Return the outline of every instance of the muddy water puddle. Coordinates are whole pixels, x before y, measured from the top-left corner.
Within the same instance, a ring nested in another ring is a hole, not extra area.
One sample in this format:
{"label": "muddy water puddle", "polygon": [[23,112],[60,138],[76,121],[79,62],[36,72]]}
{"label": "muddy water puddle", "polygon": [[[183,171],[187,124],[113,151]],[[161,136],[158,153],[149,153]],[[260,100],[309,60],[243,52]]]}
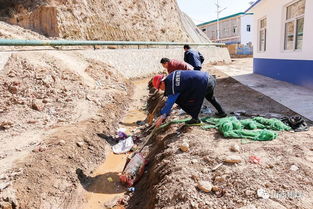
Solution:
{"label": "muddy water puddle", "polygon": [[86,195],[86,198],[88,202],[84,208],[89,209],[101,209],[105,208],[105,203],[112,201],[116,198],[122,197],[127,188],[120,185],[118,175],[123,169],[128,155],[116,155],[110,151],[107,156],[105,162],[98,168],[94,171],[94,175],[96,178],[93,184],[89,186],[88,191]]}
{"label": "muddy water puddle", "polygon": [[[88,188],[85,195],[87,202],[82,208],[87,209],[101,209],[108,208],[111,202],[114,202],[118,199],[122,197],[127,190],[127,188],[121,185],[119,181],[119,174],[123,171],[128,155],[129,154],[124,154],[118,155],[114,154],[111,149],[107,149],[106,159],[93,173],[94,181]],[[134,95],[128,110],[126,114],[120,123],[119,128],[125,128],[127,134],[131,134],[132,130],[136,129],[137,125],[136,122],[145,120],[146,115],[142,108],[144,104],[143,99],[148,94],[147,85],[149,79],[142,79],[133,81],[134,85]]]}

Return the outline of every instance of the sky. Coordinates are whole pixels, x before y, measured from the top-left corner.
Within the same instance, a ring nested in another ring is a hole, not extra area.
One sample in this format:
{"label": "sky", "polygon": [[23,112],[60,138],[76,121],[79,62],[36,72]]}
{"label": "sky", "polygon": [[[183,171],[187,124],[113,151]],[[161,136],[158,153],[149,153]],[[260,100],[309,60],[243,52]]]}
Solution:
{"label": "sky", "polygon": [[[217,10],[216,5],[217,0],[177,0],[179,6],[181,10],[191,17],[193,21],[197,24],[213,20],[218,18],[217,17],[216,10]],[[224,17],[230,15],[240,12],[244,12],[250,6],[249,2],[253,2],[253,0],[219,0],[219,3],[221,7],[220,9],[222,9],[227,8],[220,13],[220,17]]]}

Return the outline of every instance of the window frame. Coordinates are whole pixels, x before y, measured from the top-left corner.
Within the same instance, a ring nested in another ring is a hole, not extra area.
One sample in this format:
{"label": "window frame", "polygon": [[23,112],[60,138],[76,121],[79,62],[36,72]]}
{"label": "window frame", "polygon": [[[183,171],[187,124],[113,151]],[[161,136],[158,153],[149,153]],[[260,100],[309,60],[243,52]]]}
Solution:
{"label": "window frame", "polygon": [[247,24],[249,25],[246,25],[246,30],[247,32],[251,32],[251,24]]}
{"label": "window frame", "polygon": [[[266,52],[267,48],[267,29],[268,23],[266,15],[265,17],[260,18],[258,21],[258,44],[257,49],[259,53],[263,53]],[[264,50],[261,50],[261,31],[264,31],[265,32],[264,45]],[[261,22],[264,20],[266,20],[266,26],[262,28],[261,27]]]}
{"label": "window frame", "polygon": [[[289,7],[298,2],[302,0],[300,0],[295,0],[284,6],[283,21],[283,51],[285,52],[289,52],[302,51],[303,44],[300,49],[295,48],[297,47],[297,36],[298,22],[300,19],[304,19],[305,22],[305,11],[304,9],[304,13],[295,17],[287,19],[287,17],[288,7]],[[291,22],[294,24],[294,29],[293,33],[294,37],[293,44],[293,48],[291,49],[286,49],[287,37],[287,33],[286,29],[287,29],[286,25]],[[303,33],[302,40],[304,37],[304,24],[306,23],[303,23]],[[306,0],[303,0],[304,2],[305,7],[306,5]]]}

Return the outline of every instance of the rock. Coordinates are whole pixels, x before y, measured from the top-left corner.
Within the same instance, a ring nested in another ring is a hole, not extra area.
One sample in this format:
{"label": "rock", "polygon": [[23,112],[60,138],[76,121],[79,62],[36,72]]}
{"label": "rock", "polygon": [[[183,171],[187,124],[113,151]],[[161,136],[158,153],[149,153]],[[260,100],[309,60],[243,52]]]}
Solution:
{"label": "rock", "polygon": [[55,81],[51,75],[48,75],[46,76],[42,79],[43,83],[46,87],[50,87]]}
{"label": "rock", "polygon": [[268,188],[272,187],[272,184],[271,183],[267,183],[266,182],[265,187]]}
{"label": "rock", "polygon": [[2,122],[0,122],[0,130],[5,130],[10,128],[13,127],[13,123],[6,121]]}
{"label": "rock", "polygon": [[5,189],[10,186],[10,183],[8,182],[4,182],[6,183],[0,183],[0,192],[1,192]]}
{"label": "rock", "polygon": [[226,179],[222,176],[217,176],[214,178],[214,182],[225,182]]}
{"label": "rock", "polygon": [[258,189],[257,192],[257,196],[260,198],[265,199],[269,199],[270,196],[269,195],[266,191],[267,190],[262,189]]}
{"label": "rock", "polygon": [[208,181],[199,181],[197,187],[202,191],[207,193],[211,191],[213,187],[212,183]]}
{"label": "rock", "polygon": [[189,150],[189,144],[186,142],[184,142],[184,143],[180,145],[180,150],[184,152],[188,152]]}
{"label": "rock", "polygon": [[213,192],[216,192],[221,190],[221,188],[217,186],[213,186],[212,189]]}
{"label": "rock", "polygon": [[0,176],[0,180],[5,180],[9,177],[7,175],[3,174],[1,175]]}
{"label": "rock", "polygon": [[290,168],[291,171],[295,171],[299,170],[299,167],[295,166],[297,165],[292,165]]}
{"label": "rock", "polygon": [[39,146],[39,147],[34,148],[36,149],[31,150],[36,153],[45,151],[46,149],[47,151],[47,147],[43,146]]}
{"label": "rock", "polygon": [[63,146],[64,144],[65,146],[65,141],[64,140],[60,140],[58,144]]}
{"label": "rock", "polygon": [[13,94],[17,94],[18,89],[17,88],[16,86],[9,86],[8,89],[9,92]]}
{"label": "rock", "polygon": [[207,168],[203,168],[202,167],[201,172],[206,174],[210,172],[211,171]]}
{"label": "rock", "polygon": [[192,175],[191,177],[194,181],[198,182],[199,181],[199,177],[196,175]]}
{"label": "rock", "polygon": [[246,190],[245,193],[246,196],[251,196],[255,194],[255,192],[251,190]]}
{"label": "rock", "polygon": [[221,163],[212,168],[212,171],[215,171],[220,168],[223,164],[224,163]]}
{"label": "rock", "polygon": [[230,164],[240,163],[242,161],[240,156],[230,155],[232,156],[227,156],[224,160],[225,163],[232,163]]}
{"label": "rock", "polygon": [[240,150],[240,146],[237,144],[235,144],[230,147],[230,151],[235,152],[239,152]]}
{"label": "rock", "polygon": [[0,208],[3,209],[13,209],[12,204],[8,202],[0,202]]}
{"label": "rock", "polygon": [[79,147],[81,147],[85,144],[82,142],[78,142],[75,144]]}
{"label": "rock", "polygon": [[43,103],[42,102],[38,100],[34,100],[32,103],[32,104],[31,108],[37,111],[41,111],[39,112],[43,111],[44,107]]}
{"label": "rock", "polygon": [[42,103],[47,104],[47,103],[51,103],[53,101],[50,99],[46,98],[42,100]]}
{"label": "rock", "polygon": [[199,161],[196,159],[192,159],[194,160],[191,160],[192,165],[193,164],[197,164]]}

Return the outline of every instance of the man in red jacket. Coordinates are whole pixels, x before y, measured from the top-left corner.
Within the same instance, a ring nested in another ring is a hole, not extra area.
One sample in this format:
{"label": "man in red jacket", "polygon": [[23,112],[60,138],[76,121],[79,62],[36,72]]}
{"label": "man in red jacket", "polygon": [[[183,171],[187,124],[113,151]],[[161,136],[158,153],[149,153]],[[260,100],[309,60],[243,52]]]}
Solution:
{"label": "man in red jacket", "polygon": [[163,67],[167,69],[168,73],[169,74],[177,70],[192,70],[193,68],[192,66],[185,62],[172,59],[171,60],[167,58],[162,58],[160,62],[161,63]]}

